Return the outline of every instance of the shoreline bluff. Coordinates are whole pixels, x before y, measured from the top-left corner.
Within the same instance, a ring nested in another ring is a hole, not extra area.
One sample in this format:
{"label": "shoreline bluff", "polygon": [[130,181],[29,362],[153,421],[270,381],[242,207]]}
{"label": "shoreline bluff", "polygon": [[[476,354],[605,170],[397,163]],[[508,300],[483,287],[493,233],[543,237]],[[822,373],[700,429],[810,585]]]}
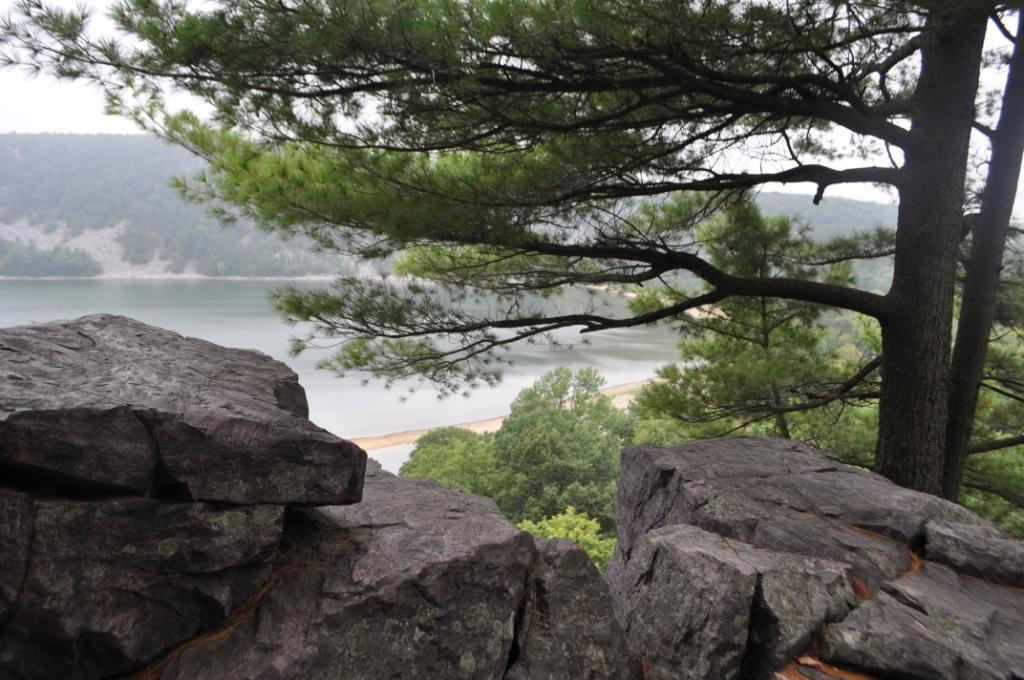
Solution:
{"label": "shoreline bluff", "polygon": [[[414,443],[433,430],[445,427],[455,427],[467,430],[477,434],[483,434],[497,431],[509,415],[505,414],[491,418],[448,425],[439,425],[431,427],[407,430],[384,434],[349,438],[350,441],[366,451],[371,451],[396,446]],[[600,390],[600,394],[611,397],[612,403],[616,408],[624,409],[631,403],[636,392],[642,387],[654,381],[655,377],[642,381],[615,385]]]}

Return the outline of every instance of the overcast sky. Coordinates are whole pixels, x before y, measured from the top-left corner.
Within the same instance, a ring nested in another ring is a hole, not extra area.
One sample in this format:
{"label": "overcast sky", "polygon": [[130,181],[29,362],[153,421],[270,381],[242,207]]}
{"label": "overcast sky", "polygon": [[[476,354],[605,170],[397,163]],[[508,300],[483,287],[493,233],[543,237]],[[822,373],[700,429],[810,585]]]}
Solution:
{"label": "overcast sky", "polygon": [[[44,75],[31,77],[20,69],[0,69],[0,133],[32,133],[53,132],[76,133],[138,133],[134,124],[124,119],[103,114],[103,96],[97,88],[79,83],[56,80]],[[840,196],[890,203],[894,202],[893,194],[867,185],[831,186],[825,196]],[[813,193],[812,185],[773,185],[766,189],[802,193]],[[1015,212],[1019,220],[1024,218],[1024,178],[1022,180]],[[85,0],[88,7],[101,9],[111,5],[114,0]],[[5,14],[14,6],[14,0],[0,0],[0,15]],[[54,4],[74,6],[78,0],[56,0]],[[106,20],[100,19],[100,24],[106,24]]]}
{"label": "overcast sky", "polygon": [[[20,69],[3,69],[0,75],[0,133],[139,133],[134,123],[120,117],[105,115],[103,95],[97,87],[75,82],[57,80],[45,75],[31,76]],[[829,189],[827,196],[840,196],[885,202],[894,202],[887,193],[869,186],[837,186]],[[775,185],[767,188],[773,190],[812,194],[812,185]],[[1,7],[12,0],[0,0]]]}

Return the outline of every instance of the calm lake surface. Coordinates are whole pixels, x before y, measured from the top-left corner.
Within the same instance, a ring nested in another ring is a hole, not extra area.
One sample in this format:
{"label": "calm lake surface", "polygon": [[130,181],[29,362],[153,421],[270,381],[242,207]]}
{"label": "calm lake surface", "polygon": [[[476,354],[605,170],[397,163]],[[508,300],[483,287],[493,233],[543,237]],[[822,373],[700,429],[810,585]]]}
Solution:
{"label": "calm lake surface", "polygon": [[[283,285],[280,281],[197,280],[0,280],[0,327],[72,318],[95,313],[118,314],[230,347],[257,349],[287,363],[298,375],[308,395],[312,421],[335,434],[350,438],[481,420],[506,413],[514,396],[546,371],[558,366],[593,366],[603,373],[609,386],[648,379],[657,368],[676,359],[675,336],[669,328],[641,328],[610,331],[588,335],[589,343],[570,349],[523,345],[514,347],[509,356],[515,363],[505,371],[505,379],[497,388],[479,388],[469,396],[438,400],[435,390],[425,384],[409,395],[407,384],[387,390],[377,381],[364,386],[359,376],[340,378],[313,365],[326,355],[326,351],[310,350],[297,357],[288,357],[288,338],[302,331],[283,324],[268,299],[269,292]],[[387,469],[396,470],[411,449],[411,445],[371,452]],[[302,286],[317,287],[317,282],[302,282]],[[565,333],[561,338],[572,339],[576,333]]]}

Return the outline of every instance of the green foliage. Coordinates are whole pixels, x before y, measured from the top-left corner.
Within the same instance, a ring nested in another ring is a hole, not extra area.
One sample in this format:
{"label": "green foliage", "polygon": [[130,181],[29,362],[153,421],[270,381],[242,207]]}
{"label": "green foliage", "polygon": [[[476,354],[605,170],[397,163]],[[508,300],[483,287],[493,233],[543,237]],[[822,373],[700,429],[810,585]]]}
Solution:
{"label": "green foliage", "polygon": [[[605,286],[658,280],[666,274],[658,260],[677,272],[689,266],[675,256],[693,251],[695,225],[708,215],[707,200],[660,204],[681,190],[705,190],[728,199],[775,176],[738,172],[732,159],[786,138],[792,153],[808,157],[786,181],[844,182],[843,172],[816,172],[818,158],[848,154],[827,132],[855,121],[858,135],[906,136],[905,128],[891,124],[890,101],[913,92],[902,62],[887,67],[884,88],[875,83],[874,70],[909,36],[926,30],[922,14],[815,3],[572,2],[523,0],[299,3],[120,3],[110,16],[126,39],[89,41],[86,12],[25,0],[0,28],[7,58],[73,78],[92,79],[108,91],[111,108],[210,161],[184,188],[185,194],[287,236],[303,235],[319,248],[371,259],[399,253],[399,271],[430,279],[437,286],[411,290],[401,282],[347,277],[329,291],[336,300],[296,292],[282,298],[282,310],[290,320],[312,322],[317,336],[338,338],[340,355],[324,364],[339,371],[365,371],[386,380],[424,375],[448,393],[497,380],[498,349],[515,340],[538,340],[554,329],[575,324],[589,331],[609,326],[609,318],[591,313],[545,315],[533,301],[566,284]],[[170,83],[199,97],[216,113],[207,123],[188,113],[168,115],[159,95]],[[892,221],[892,211],[859,211],[837,199],[848,210],[827,229]],[[462,310],[459,288],[494,294],[486,312]],[[830,57],[844,64],[855,83],[806,69]],[[394,304],[372,305],[381,299],[413,306],[418,314],[396,316]],[[894,181],[890,167],[866,172],[868,181]],[[148,252],[146,239],[127,239],[133,252]]]}
{"label": "green foliage", "polygon": [[616,544],[615,539],[601,535],[599,523],[585,513],[579,512],[570,505],[563,512],[536,522],[525,520],[518,523],[520,529],[536,536],[544,538],[567,538],[579,544],[587,553],[600,571],[604,572],[607,568]]}
{"label": "green foliage", "polygon": [[974,511],[994,522],[1005,532],[1024,541],[1024,445],[971,456],[965,471],[965,487],[961,495],[961,502]]}
{"label": "green foliage", "polygon": [[[675,418],[689,428],[668,428],[668,432],[713,435],[746,429],[788,438],[794,435],[796,407],[807,401],[806,394],[822,390],[825,385],[838,382],[844,368],[836,352],[827,346],[822,307],[780,298],[733,297],[685,316],[679,325],[683,338],[680,344],[681,363],[664,367],[658,373],[659,381],[642,389],[636,404],[644,416],[643,437],[650,441],[666,439],[664,417]],[[706,244],[710,263],[740,276],[848,283],[851,277],[848,264],[815,267],[802,263],[821,251],[805,227],[795,226],[788,218],[764,218],[751,203],[737,203],[724,214],[697,227],[698,235]],[[690,291],[668,288],[647,290],[633,302],[639,313],[697,294]],[[855,249],[857,239],[851,236],[843,248]],[[833,240],[826,247],[839,248]]]}
{"label": "green foliage", "polygon": [[[916,380],[936,376],[928,390],[885,390],[910,396],[907,404],[889,404],[880,466],[899,481],[935,491],[938,471],[948,353],[912,334],[891,332],[897,319],[921,317],[946,340],[952,318],[953,246],[968,153],[909,153],[935,147],[930,130],[968,133],[986,16],[1008,11],[1006,3],[914,3],[826,2],[475,0],[366,0],[296,3],[124,1],[110,13],[124,39],[90,39],[85,10],[53,8],[43,0],[19,0],[13,15],[0,21],[1,59],[97,83],[106,89],[112,107],[209,160],[209,166],[182,189],[194,201],[209,201],[282,236],[302,235],[319,248],[369,259],[398,254],[400,270],[426,279],[344,277],[324,292],[283,292],[278,303],[288,320],[312,324],[296,349],[329,337],[342,347],[326,367],[367,372],[386,381],[422,375],[449,393],[500,379],[500,351],[516,341],[539,341],[568,326],[585,333],[658,321],[682,322],[687,370],[669,369],[641,400],[642,409],[697,425],[719,423],[789,436],[824,421],[796,411],[809,404],[871,402],[870,394],[851,395],[840,379],[864,365],[826,337],[817,303],[872,315],[887,324],[888,341],[914,360]],[[515,408],[506,431],[495,436],[493,454],[497,468],[541,467],[552,488],[517,478],[496,492],[507,507],[548,516],[572,504],[600,518],[608,463],[604,440],[620,436],[616,427],[596,425],[538,397]],[[850,288],[851,268],[829,264],[885,256],[895,243],[885,229],[816,244],[785,221],[763,220],[743,201],[745,192],[775,181],[813,183],[819,200],[834,183],[871,182],[902,187],[900,261],[907,263],[889,296],[886,264],[862,271],[866,291]],[[552,312],[536,301],[563,286],[634,286],[667,286],[639,294],[632,317],[604,314],[588,305]],[[189,113],[167,115],[160,94],[173,86],[190,91],[214,110],[209,123]],[[918,75],[946,59],[958,62],[946,81]],[[915,417],[929,418],[931,427],[905,429],[911,445],[893,434]],[[569,436],[589,451],[580,460],[563,460]],[[908,450],[930,461],[924,466],[897,466]],[[913,264],[921,253],[944,259],[931,267]],[[684,313],[713,301],[719,305],[692,319]],[[933,176],[943,201],[925,202]],[[650,426],[646,436],[666,436],[665,428]],[[860,435],[838,445],[861,449]],[[693,291],[691,274],[709,285]]]}
{"label": "green foliage", "polygon": [[698,429],[675,418],[654,413],[646,413],[634,405],[637,419],[634,438],[636,444],[648,444],[664,446],[671,445],[699,438],[699,433]]}
{"label": "green foliage", "polygon": [[1024,348],[1024,252],[1021,247],[1021,234],[1017,232],[1003,261],[1003,276],[995,306],[995,322],[985,364],[972,435],[972,444],[983,448],[992,443],[1017,443],[1012,446],[970,454],[965,468],[961,502],[998,524],[1005,531],[1024,540],[1024,444],[1020,443],[1024,432]]}
{"label": "green foliage", "polygon": [[511,413],[494,436],[481,436],[453,428],[435,430],[419,440],[408,461],[401,467],[401,475],[428,477],[493,499],[513,521],[538,521],[558,514],[571,505],[598,522],[603,532],[613,532],[620,448],[632,441],[632,418],[612,406],[609,399],[598,392],[604,380],[594,369],[584,368],[574,372],[566,368],[557,368],[544,375],[533,385],[521,391],[512,404]]}
{"label": "green foliage", "polygon": [[60,247],[42,251],[33,245],[16,241],[12,242],[0,240],[0,276],[25,277],[92,277],[102,273],[102,266],[85,251]]}
{"label": "green foliage", "polygon": [[793,414],[791,420],[793,437],[830,453],[848,463],[870,469],[873,461],[878,429],[878,407],[876,403],[868,403],[852,405],[838,404]]}
{"label": "green foliage", "polygon": [[613,529],[617,484],[619,451],[632,437],[632,424],[627,416],[613,407],[609,399],[598,392],[604,381],[594,369],[584,368],[574,373],[564,367],[547,373],[532,386],[523,390],[513,401],[510,414],[495,436],[495,455],[499,468],[506,472],[506,481],[495,495],[496,502],[514,520],[537,519],[554,515],[571,505],[598,520],[605,531]]}
{"label": "green foliage", "polygon": [[459,488],[469,493],[490,497],[495,496],[503,480],[495,460],[493,438],[479,436],[469,431],[453,427],[434,429],[419,439],[415,448],[400,470],[401,476],[430,478],[442,483]]}

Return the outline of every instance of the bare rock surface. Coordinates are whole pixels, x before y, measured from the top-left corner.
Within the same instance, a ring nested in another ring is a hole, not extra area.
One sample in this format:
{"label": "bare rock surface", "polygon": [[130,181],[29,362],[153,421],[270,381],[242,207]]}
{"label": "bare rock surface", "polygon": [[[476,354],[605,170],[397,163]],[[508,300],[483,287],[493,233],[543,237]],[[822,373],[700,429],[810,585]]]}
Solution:
{"label": "bare rock surface", "polygon": [[624,449],[620,477],[617,522],[620,539],[610,572],[617,570],[616,563],[628,558],[638,537],[650,529],[671,524],[689,524],[763,548],[846,562],[872,590],[910,568],[912,561],[908,549],[924,543],[926,522],[939,521],[984,525],[984,521],[960,506],[929,495],[907,490],[871,473],[842,464],[799,442],[758,438],[739,438],[701,441],[679,447],[633,447]]}
{"label": "bare rock surface", "polygon": [[284,575],[250,616],[207,642],[185,644],[154,667],[151,677],[173,680],[229,677],[275,679],[489,678],[636,678],[640,672],[614,619],[602,580],[578,546],[541,544],[539,552],[532,538],[507,522],[491,502],[424,480],[399,479],[382,472],[368,475],[361,504],[304,510],[286,556],[278,568]]}
{"label": "bare rock surface", "polygon": [[28,532],[31,540],[15,545],[11,554],[5,550],[4,562],[21,571],[20,578],[2,571],[5,585],[15,593],[5,619],[0,619],[0,677],[51,678],[105,677],[129,671],[179,641],[223,621],[266,580],[281,537],[284,508],[271,505],[218,509],[203,503],[163,502],[155,499],[123,498],[99,502],[32,498],[0,490],[0,508],[19,513],[14,525]]}
{"label": "bare rock surface", "polygon": [[8,478],[78,491],[109,492],[239,504],[272,503],[306,504],[349,503],[358,500],[366,454],[357,447],[309,423],[305,396],[295,374],[283,364],[259,352],[231,349],[116,316],[98,315],[67,321],[0,329],[0,470]]}
{"label": "bare rock surface", "polygon": [[630,653],[614,615],[606,588],[596,568],[584,551],[574,542],[564,539],[535,539],[537,550],[528,602],[516,641],[517,651],[516,658],[505,677],[509,680],[544,680],[618,678],[625,680],[641,680],[641,668]]}
{"label": "bare rock surface", "polygon": [[956,680],[963,678],[986,678],[1008,680],[1024,677],[1024,592],[958,573],[945,566],[929,562],[915,572],[886,585],[882,594],[868,602],[840,624],[830,627],[825,637],[822,654],[825,659],[838,664],[853,665],[884,677]]}
{"label": "bare rock surface", "polygon": [[856,602],[847,565],[807,557],[763,550],[688,525],[671,525],[647,532],[640,540],[622,578],[629,588],[622,600],[621,619],[631,642],[644,653],[649,665],[651,678],[694,680],[706,678],[749,677],[781,666],[806,648],[823,624],[843,619]]}
{"label": "bare rock surface", "polygon": [[961,573],[980,577],[1011,587],[1024,588],[1024,543],[1010,539],[999,532],[985,526],[936,522],[929,522],[926,526],[926,558],[951,566]]}
{"label": "bare rock surface", "polygon": [[101,315],[78,320],[0,329],[0,678],[102,678],[131,673],[181,642],[224,624],[267,584],[279,555],[288,505],[353,502],[360,498],[365,452],[309,423],[304,393],[291,369],[261,353],[220,347],[121,317]]}
{"label": "bare rock surface", "polygon": [[288,368],[259,353],[223,348],[119,317],[100,316],[0,331],[0,680],[186,679],[195,680],[302,678],[486,678],[522,680],[574,677],[596,680],[640,677],[640,668],[614,618],[606,585],[581,548],[567,542],[536,541],[506,520],[493,503],[426,480],[399,479],[368,463],[363,451],[309,423],[303,391]]}
{"label": "bare rock surface", "polygon": [[1023,547],[960,506],[907,490],[794,442],[763,439],[716,440],[675,447],[638,447],[624,451],[617,510],[620,541],[605,583],[578,546],[564,541],[535,540],[506,521],[493,503],[429,481],[397,478],[368,463],[362,450],[308,423],[303,392],[291,370],[259,353],[222,348],[116,316],[0,330],[0,680],[131,678],[151,680],[453,678],[524,680],[650,678],[1009,680],[1024,678],[1024,591],[1020,590]]}
{"label": "bare rock surface", "polygon": [[842,677],[949,679],[1024,677],[1020,659],[1024,644],[1024,593],[1012,587],[1019,580],[1022,544],[1003,535],[968,510],[938,498],[897,487],[881,477],[842,464],[805,445],[789,441],[749,438],[704,441],[676,447],[635,447],[623,451],[617,520],[621,538],[607,576],[616,610],[633,650],[648,662],[650,677],[782,678]]}

